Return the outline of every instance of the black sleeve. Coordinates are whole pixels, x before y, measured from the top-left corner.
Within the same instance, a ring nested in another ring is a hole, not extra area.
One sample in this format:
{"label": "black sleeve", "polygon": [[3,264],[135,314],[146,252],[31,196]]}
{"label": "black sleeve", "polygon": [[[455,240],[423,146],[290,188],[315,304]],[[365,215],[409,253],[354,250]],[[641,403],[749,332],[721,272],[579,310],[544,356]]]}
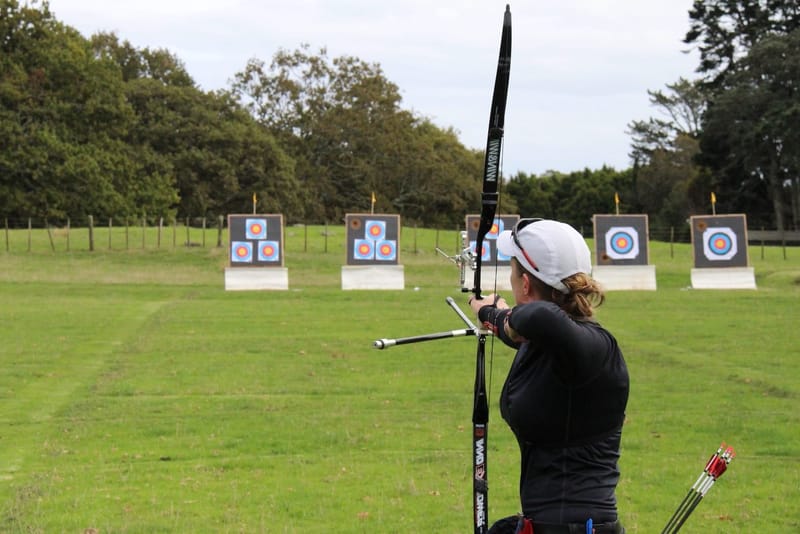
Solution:
{"label": "black sleeve", "polygon": [[506,335],[504,327],[505,318],[511,313],[511,309],[499,309],[493,306],[485,306],[479,310],[478,318],[484,326],[493,332],[495,336],[501,340],[507,345],[515,349],[519,348],[520,344],[514,342]]}
{"label": "black sleeve", "polygon": [[514,307],[509,320],[510,326],[520,335],[535,345],[559,356],[558,367],[565,377],[572,380],[592,375],[602,367],[603,359],[597,356],[607,354],[611,338],[596,322],[576,321],[554,303],[542,301],[536,301]]}

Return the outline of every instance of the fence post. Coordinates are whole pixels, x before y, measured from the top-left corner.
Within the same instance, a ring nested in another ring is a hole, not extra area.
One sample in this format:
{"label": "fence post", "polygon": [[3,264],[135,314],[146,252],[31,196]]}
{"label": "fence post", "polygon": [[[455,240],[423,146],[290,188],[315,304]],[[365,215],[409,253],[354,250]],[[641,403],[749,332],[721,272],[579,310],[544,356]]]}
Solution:
{"label": "fence post", "polygon": [[113,225],[112,221],[112,217],[109,217],[108,224],[108,231],[109,229],[108,236],[108,249],[111,250],[112,248],[112,229]]}
{"label": "fence post", "polygon": [[161,245],[163,226],[163,217],[159,217],[159,221],[157,229],[157,249],[160,249]]}
{"label": "fence post", "polygon": [[783,228],[781,231],[781,238],[783,253],[783,259],[786,260],[787,258],[786,244],[785,231]]}
{"label": "fence post", "polygon": [[223,223],[224,219],[222,215],[218,215],[218,228],[217,247],[222,247],[222,241]]}
{"label": "fence post", "polygon": [[31,251],[32,242],[31,244],[32,233],[32,221],[30,217],[28,219],[28,239],[27,237],[28,252],[32,252]]}
{"label": "fence post", "polygon": [[304,252],[307,252],[308,248],[308,224],[307,222],[308,221],[304,222]]}
{"label": "fence post", "polygon": [[674,227],[670,227],[670,257],[674,259]]}
{"label": "fence post", "polygon": [[52,251],[55,252],[55,247],[53,237],[50,226],[46,218],[45,220],[45,224],[47,231]]}
{"label": "fence post", "polygon": [[69,253],[70,249],[70,236],[71,222],[70,218],[67,218],[67,226],[66,231],[67,229],[66,242],[66,249]]}
{"label": "fence post", "polygon": [[202,247],[205,248],[206,246],[206,217],[202,217]]}
{"label": "fence post", "polygon": [[94,231],[93,224],[93,216],[89,214],[88,218],[89,232],[89,249],[90,251],[94,251],[94,240],[93,229]]}
{"label": "fence post", "polygon": [[185,246],[189,247],[191,246],[190,237],[190,219],[187,215],[186,220],[186,242]]}

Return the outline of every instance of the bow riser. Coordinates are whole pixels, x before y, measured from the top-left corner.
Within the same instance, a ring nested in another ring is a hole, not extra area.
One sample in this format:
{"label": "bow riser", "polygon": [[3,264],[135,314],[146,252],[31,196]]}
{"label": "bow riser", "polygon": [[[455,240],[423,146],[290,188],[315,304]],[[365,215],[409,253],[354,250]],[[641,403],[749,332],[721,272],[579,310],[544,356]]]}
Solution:
{"label": "bow riser", "polygon": [[[511,18],[510,9],[507,4],[504,16],[499,56],[491,107],[484,164],[483,186],[481,199],[482,207],[475,249],[473,291],[476,299],[481,299],[481,261],[483,245],[486,236],[493,226],[499,200],[498,185],[500,174],[504,120],[510,72],[511,50]],[[473,425],[473,496],[474,530],[475,534],[487,534],[489,525],[488,514],[488,492],[487,463],[488,423],[489,413],[485,377],[485,351],[487,331],[481,330],[477,338],[476,370],[472,421]]]}

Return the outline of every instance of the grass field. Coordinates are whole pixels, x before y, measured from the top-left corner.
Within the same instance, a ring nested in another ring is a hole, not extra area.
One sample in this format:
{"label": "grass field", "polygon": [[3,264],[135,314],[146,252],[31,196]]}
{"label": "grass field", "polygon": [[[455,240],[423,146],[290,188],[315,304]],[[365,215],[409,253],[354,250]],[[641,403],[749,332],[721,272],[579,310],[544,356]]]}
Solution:
{"label": "grass field", "polygon": [[[340,291],[340,269],[344,259],[343,228],[288,228],[286,244],[290,291],[225,293],[222,284],[227,248],[205,247],[123,247],[121,229],[114,229],[112,244],[88,253],[74,230],[69,253],[57,234],[52,248],[45,230],[33,230],[31,252],[27,252],[27,230],[12,230],[10,251],[0,253],[0,532],[146,533],[161,532],[393,532],[446,533],[471,531],[471,413],[475,339],[456,338],[375,351],[372,340],[462,328],[459,318],[443,303],[448,294],[460,300],[456,268],[433,252],[436,239],[444,249],[456,248],[456,233],[405,229],[401,257],[408,289],[401,291]],[[689,290],[690,246],[651,243],[651,263],[657,266],[658,292],[611,292],[598,317],[619,338],[631,372],[631,394],[623,441],[620,511],[629,533],[658,533],[722,440],[734,446],[738,456],[682,529],[686,533],[795,532],[800,528],[800,249],[752,248],[758,291]],[[518,451],[513,437],[498,414],[497,398],[513,352],[497,345],[491,358],[491,409],[489,447],[490,517],[494,519],[517,512]]]}

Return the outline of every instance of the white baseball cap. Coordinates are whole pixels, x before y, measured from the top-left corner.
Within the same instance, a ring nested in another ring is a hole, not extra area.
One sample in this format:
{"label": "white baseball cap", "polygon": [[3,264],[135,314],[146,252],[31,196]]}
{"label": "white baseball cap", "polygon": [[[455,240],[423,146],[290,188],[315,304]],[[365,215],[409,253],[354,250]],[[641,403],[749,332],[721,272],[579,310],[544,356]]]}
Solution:
{"label": "white baseball cap", "polygon": [[513,229],[502,232],[497,238],[497,247],[502,254],[515,257],[525,270],[549,286],[565,294],[570,291],[561,281],[578,273],[591,274],[591,253],[582,235],[568,224],[553,220],[537,219],[520,219]]}

